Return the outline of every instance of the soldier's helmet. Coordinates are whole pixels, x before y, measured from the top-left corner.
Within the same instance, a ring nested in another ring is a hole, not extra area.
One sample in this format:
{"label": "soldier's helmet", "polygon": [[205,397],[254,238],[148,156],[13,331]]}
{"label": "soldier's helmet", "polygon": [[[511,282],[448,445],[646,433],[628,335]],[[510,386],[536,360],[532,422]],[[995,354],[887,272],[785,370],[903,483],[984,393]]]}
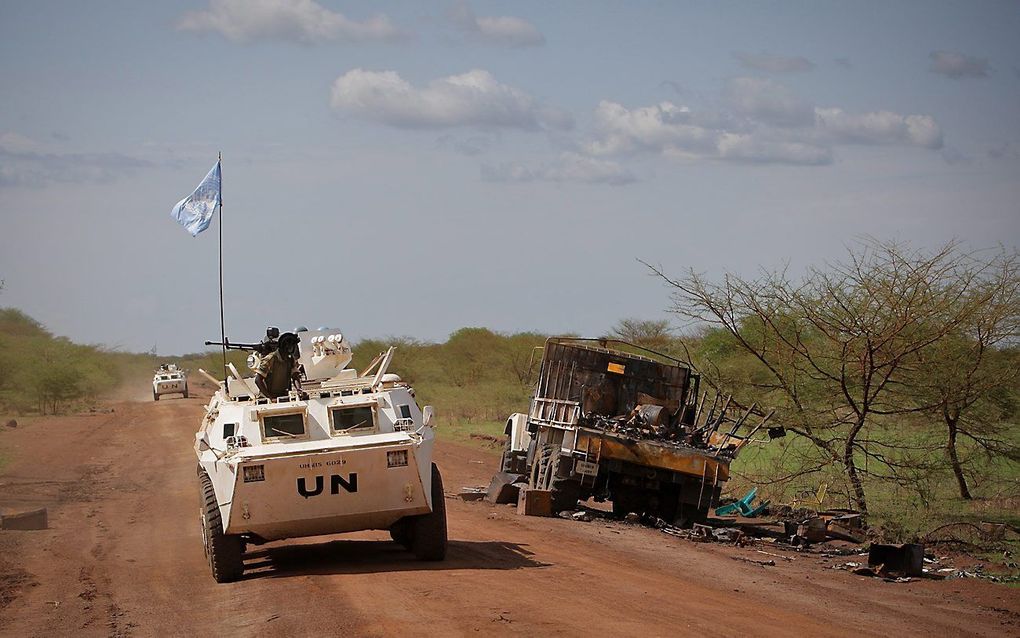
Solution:
{"label": "soldier's helmet", "polygon": [[297,355],[297,347],[300,339],[296,334],[289,332],[280,335],[278,342],[279,351],[285,355],[296,357]]}

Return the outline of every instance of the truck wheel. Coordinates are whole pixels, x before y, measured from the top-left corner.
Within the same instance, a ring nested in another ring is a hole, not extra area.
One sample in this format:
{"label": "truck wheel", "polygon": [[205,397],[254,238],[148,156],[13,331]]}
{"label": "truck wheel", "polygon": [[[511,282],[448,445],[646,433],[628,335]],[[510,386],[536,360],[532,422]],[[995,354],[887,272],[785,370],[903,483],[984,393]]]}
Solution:
{"label": "truck wheel", "polygon": [[436,561],[443,560],[446,554],[448,535],[445,502],[445,498],[441,476],[437,466],[433,462],[432,467],[432,512],[413,518],[411,525],[411,550],[419,560]]}
{"label": "truck wheel", "polygon": [[551,484],[551,504],[554,513],[567,510],[572,510],[576,509],[580,493],[580,484],[577,479],[571,478],[554,477]]}
{"label": "truck wheel", "polygon": [[511,442],[509,438],[505,441],[501,459],[500,471],[505,472],[513,472],[513,454],[511,448]]}
{"label": "truck wheel", "polygon": [[239,536],[224,534],[221,517],[211,480],[204,472],[200,477],[201,497],[201,521],[206,554],[215,580],[219,583],[231,582],[238,579],[243,573],[242,544]]}
{"label": "truck wheel", "polygon": [[688,505],[680,505],[680,514],[676,517],[675,526],[684,529],[692,527],[696,523],[704,523],[708,520],[709,508],[705,507],[697,510],[696,506]]}
{"label": "truck wheel", "polygon": [[611,492],[610,497],[612,504],[613,514],[618,517],[624,517],[630,513],[643,514],[645,508],[645,504],[637,490],[631,488],[621,487],[616,487]]}
{"label": "truck wheel", "polygon": [[392,540],[403,546],[404,548],[409,549],[411,548],[411,531],[407,519],[400,519],[389,528],[389,532]]}
{"label": "truck wheel", "polygon": [[187,399],[188,397],[189,399],[189,393],[187,385],[186,384],[183,393],[183,398]]}
{"label": "truck wheel", "polygon": [[526,454],[512,451],[509,439],[504,445],[500,468],[502,472],[518,474],[522,474],[526,473]]}
{"label": "truck wheel", "polygon": [[153,399],[154,401],[158,401],[159,399],[159,395],[154,389],[153,392]]}
{"label": "truck wheel", "polygon": [[680,494],[679,490],[672,486],[661,488],[654,496],[654,507],[652,512],[657,517],[669,524],[674,525],[678,519],[679,499]]}

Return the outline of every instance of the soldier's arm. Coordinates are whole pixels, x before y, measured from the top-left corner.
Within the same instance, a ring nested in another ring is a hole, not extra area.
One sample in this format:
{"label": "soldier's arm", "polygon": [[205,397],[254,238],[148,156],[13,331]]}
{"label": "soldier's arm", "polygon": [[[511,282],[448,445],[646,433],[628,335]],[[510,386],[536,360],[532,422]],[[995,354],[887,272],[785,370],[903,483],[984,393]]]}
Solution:
{"label": "soldier's arm", "polygon": [[254,378],[255,384],[259,391],[263,397],[270,398],[270,394],[266,382],[264,375],[260,372],[257,372]]}
{"label": "soldier's arm", "polygon": [[275,355],[271,354],[269,355],[261,356],[253,370],[255,374],[254,375],[255,384],[263,397],[272,398],[266,380],[272,368],[271,358]]}

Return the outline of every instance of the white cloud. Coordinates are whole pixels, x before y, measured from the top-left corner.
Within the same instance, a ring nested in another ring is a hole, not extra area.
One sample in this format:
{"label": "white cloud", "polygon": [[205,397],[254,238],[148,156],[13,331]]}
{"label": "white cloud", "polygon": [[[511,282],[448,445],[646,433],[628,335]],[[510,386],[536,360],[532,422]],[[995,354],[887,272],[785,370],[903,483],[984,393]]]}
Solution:
{"label": "white cloud", "polygon": [[661,152],[667,148],[704,154],[714,149],[719,134],[714,131],[694,123],[694,116],[689,109],[666,101],[654,106],[629,109],[615,102],[601,101],[594,114],[595,127],[599,137],[588,146],[588,152],[597,155],[610,155],[646,151]]}
{"label": "white cloud", "polygon": [[21,186],[38,187],[53,183],[109,182],[131,174],[136,170],[153,166],[151,161],[118,153],[84,153],[66,152],[14,132],[0,132],[0,187]]}
{"label": "white cloud", "polygon": [[44,153],[47,149],[45,145],[38,141],[27,137],[12,131],[4,131],[0,133],[0,153],[4,153],[10,155],[33,154]]}
{"label": "white cloud", "polygon": [[332,87],[331,107],[354,116],[401,128],[448,128],[466,126],[534,130],[549,129],[568,130],[574,125],[570,113],[543,104],[519,89],[500,83],[487,71],[475,70],[434,80],[424,87],[416,88],[394,71],[379,72],[354,69],[337,78]]}
{"label": "white cloud", "polygon": [[813,107],[784,86],[770,79],[742,77],[731,80],[725,93],[730,105],[740,114],[762,122],[779,126],[802,126],[811,124],[815,117]]}
{"label": "white cloud", "polygon": [[717,143],[718,159],[747,163],[769,163],[813,166],[831,164],[833,160],[831,148],[809,143],[779,138],[771,140],[767,135],[722,133]]}
{"label": "white cloud", "polygon": [[962,53],[949,51],[933,51],[930,55],[931,60],[930,71],[954,79],[988,77],[989,69],[988,59],[969,56]]}
{"label": "white cloud", "polygon": [[545,163],[533,166],[518,162],[503,163],[495,166],[482,165],[482,176],[486,181],[503,182],[533,182],[537,181],[558,182],[572,182],[596,184],[623,185],[637,181],[633,174],[616,162],[595,158],[572,152],[565,152],[554,163]]}
{"label": "white cloud", "polygon": [[536,46],[545,44],[545,38],[535,25],[521,18],[509,16],[480,17],[475,15],[467,1],[461,1],[450,12],[450,18],[458,28],[473,39],[484,43],[517,47]]}
{"label": "white cloud", "polygon": [[1020,144],[1008,141],[1004,141],[987,149],[987,156],[992,159],[999,160],[1015,160],[1020,159]]}
{"label": "white cloud", "polygon": [[474,156],[483,154],[489,151],[495,142],[495,138],[484,135],[471,135],[464,137],[460,137],[450,133],[446,133],[437,138],[436,143],[436,147],[454,151],[461,154],[469,156]]}
{"label": "white cloud", "polygon": [[801,56],[791,57],[767,54],[738,53],[733,54],[744,67],[753,70],[777,73],[804,72],[812,70],[815,65],[809,60]]}
{"label": "white cloud", "polygon": [[817,108],[800,99],[785,87],[768,79],[738,78],[728,85],[722,109],[700,111],[668,101],[652,106],[629,108],[611,101],[602,101],[595,110],[593,135],[583,149],[592,156],[616,156],[640,153],[662,154],[667,157],[747,163],[777,163],[795,165],[823,165],[832,163],[835,146],[855,144],[915,146],[930,149],[942,149],[943,135],[937,122],[928,115],[906,115],[885,111],[857,114],[838,108]]}
{"label": "white cloud", "polygon": [[882,111],[860,114],[849,114],[839,108],[817,108],[816,113],[816,126],[819,132],[829,136],[835,143],[852,144],[898,144],[916,146],[932,149],[940,149],[944,143],[941,129],[933,117],[925,115],[903,115],[887,111]]}
{"label": "white cloud", "polygon": [[324,7],[313,0],[210,0],[209,9],[185,13],[178,23],[179,29],[196,32],[217,32],[234,42],[247,42],[263,39],[283,40],[311,44],[333,41],[384,41],[401,39],[407,35],[391,23],[387,16],[380,14],[359,22]]}
{"label": "white cloud", "polygon": [[697,159],[712,159],[748,163],[779,163],[803,165],[817,165],[831,162],[831,152],[826,148],[805,140],[791,139],[790,133],[774,132],[767,130],[745,130],[734,121],[717,114],[696,114],[686,107],[678,106],[670,102],[663,102],[655,106],[629,109],[617,103],[602,101],[595,111],[596,139],[588,145],[587,151],[595,155],[613,155],[641,152],[659,153],[667,156]]}

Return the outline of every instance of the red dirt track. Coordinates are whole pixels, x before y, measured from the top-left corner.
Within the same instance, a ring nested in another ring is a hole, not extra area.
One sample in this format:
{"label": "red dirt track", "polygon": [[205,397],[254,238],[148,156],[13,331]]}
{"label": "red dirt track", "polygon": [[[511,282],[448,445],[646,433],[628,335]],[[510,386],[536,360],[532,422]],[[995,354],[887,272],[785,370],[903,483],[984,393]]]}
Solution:
{"label": "red dirt track", "polygon": [[276,543],[249,550],[245,580],[218,586],[212,579],[201,548],[193,438],[206,398],[167,398],[159,402],[117,402],[112,414],[46,418],[0,433],[0,449],[11,460],[0,473],[0,510],[6,513],[48,506],[49,530],[0,532],[0,634],[12,636],[317,635],[387,636],[436,635],[792,636],[1020,635],[1020,589],[971,580],[889,583],[833,570],[816,555],[785,554],[795,558],[767,568],[732,558],[768,559],[751,548],[696,544],[641,527],[597,519],[589,523],[517,516],[512,507],[463,502],[453,496],[462,486],[487,484],[496,463],[495,454],[440,441],[436,457],[446,484],[451,543],[445,563],[420,563],[380,532]]}

